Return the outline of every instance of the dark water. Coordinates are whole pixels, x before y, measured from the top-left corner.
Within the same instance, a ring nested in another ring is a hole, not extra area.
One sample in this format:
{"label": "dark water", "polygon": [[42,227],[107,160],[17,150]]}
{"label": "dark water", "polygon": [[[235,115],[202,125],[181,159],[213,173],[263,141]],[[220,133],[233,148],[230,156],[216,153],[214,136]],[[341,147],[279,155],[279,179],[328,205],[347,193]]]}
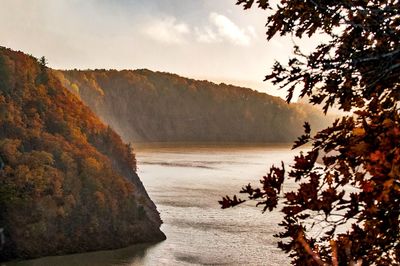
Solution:
{"label": "dark water", "polygon": [[221,210],[217,202],[223,195],[237,193],[242,186],[250,182],[256,184],[258,180],[272,164],[280,165],[280,160],[290,164],[293,157],[298,151],[290,151],[290,145],[278,145],[257,147],[235,146],[201,146],[197,145],[187,146],[156,146],[141,147],[137,150],[138,172],[148,192],[158,207],[164,222],[162,229],[167,236],[167,240],[153,245],[138,245],[118,250],[96,252],[56,257],[49,257],[35,260],[9,263],[3,265],[39,266],[56,265],[286,265],[290,263],[287,257],[276,247],[277,239],[272,236],[281,229],[276,225],[281,219],[281,214],[277,212],[262,214],[260,208],[255,208],[253,203],[248,203],[233,209]]}

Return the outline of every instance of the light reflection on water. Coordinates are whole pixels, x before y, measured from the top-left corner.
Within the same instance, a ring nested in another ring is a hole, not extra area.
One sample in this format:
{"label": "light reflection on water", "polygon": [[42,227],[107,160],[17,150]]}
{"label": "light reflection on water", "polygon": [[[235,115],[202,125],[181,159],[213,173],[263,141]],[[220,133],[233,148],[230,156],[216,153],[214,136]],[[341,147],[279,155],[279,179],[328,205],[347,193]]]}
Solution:
{"label": "light reflection on water", "polygon": [[167,240],[153,245],[138,245],[118,250],[87,253],[67,256],[51,257],[15,263],[7,263],[6,265],[34,266],[63,265],[202,265],[289,265],[288,257],[276,247],[277,239],[272,236],[281,229],[277,225],[282,216],[279,212],[262,214],[260,208],[255,208],[253,203],[247,203],[233,209],[221,210],[217,202],[222,196],[236,194],[242,186],[250,182],[255,185],[271,164],[280,165],[280,161],[291,164],[293,157],[299,151],[290,151],[290,145],[280,145],[256,147],[212,146],[193,146],[149,146],[140,148],[136,151],[138,163],[138,173],[150,196],[156,204],[163,220],[162,230],[167,236]]}

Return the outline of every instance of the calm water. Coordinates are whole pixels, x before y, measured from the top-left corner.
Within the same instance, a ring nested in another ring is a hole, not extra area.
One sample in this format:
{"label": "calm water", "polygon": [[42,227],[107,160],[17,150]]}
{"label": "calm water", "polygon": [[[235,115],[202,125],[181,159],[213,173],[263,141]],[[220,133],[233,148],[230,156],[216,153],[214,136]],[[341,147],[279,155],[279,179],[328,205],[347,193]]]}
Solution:
{"label": "calm water", "polygon": [[153,245],[138,245],[119,250],[98,252],[56,257],[51,257],[28,261],[9,263],[3,265],[45,266],[50,265],[245,265],[288,265],[290,260],[276,247],[277,239],[272,236],[280,230],[276,223],[281,220],[281,213],[275,212],[262,214],[260,208],[255,208],[253,203],[248,203],[233,209],[221,210],[217,202],[223,195],[237,193],[241,186],[250,183],[257,184],[259,179],[272,164],[280,164],[280,160],[290,164],[293,157],[299,151],[290,151],[290,145],[280,145],[256,147],[235,146],[185,146],[175,147],[168,145],[142,147],[137,150],[138,172],[150,196],[156,204],[163,220],[162,230],[167,236],[167,240]]}

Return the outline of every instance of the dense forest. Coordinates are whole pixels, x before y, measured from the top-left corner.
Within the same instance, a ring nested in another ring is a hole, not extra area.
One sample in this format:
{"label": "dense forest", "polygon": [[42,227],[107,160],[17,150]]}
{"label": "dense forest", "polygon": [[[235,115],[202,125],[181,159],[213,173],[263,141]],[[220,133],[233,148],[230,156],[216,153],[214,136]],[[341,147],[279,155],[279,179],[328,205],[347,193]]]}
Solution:
{"label": "dense forest", "polygon": [[166,141],[181,142],[286,142],[295,140],[302,132],[302,125],[304,121],[309,121],[314,128],[319,129],[328,124],[327,117],[322,116],[321,112],[309,105],[303,104],[293,104],[289,105],[279,97],[275,97],[246,88],[184,78],[174,74],[155,72],[143,69],[131,71],[104,70],[82,71],[77,70],[65,71],[55,71],[55,75],[59,78],[63,85],[78,96],[101,118],[121,135],[126,140],[132,142],[162,142]]}
{"label": "dense forest", "polygon": [[160,240],[166,238],[159,229],[161,222],[155,206],[148,196],[135,171],[136,161],[130,145],[124,144],[119,136],[109,127],[105,125],[75,96],[67,90],[46,66],[46,59],[39,60],[25,54],[0,47],[0,228],[4,229],[4,238],[1,242],[0,261],[16,257],[25,258],[101,249],[116,248],[139,242]]}

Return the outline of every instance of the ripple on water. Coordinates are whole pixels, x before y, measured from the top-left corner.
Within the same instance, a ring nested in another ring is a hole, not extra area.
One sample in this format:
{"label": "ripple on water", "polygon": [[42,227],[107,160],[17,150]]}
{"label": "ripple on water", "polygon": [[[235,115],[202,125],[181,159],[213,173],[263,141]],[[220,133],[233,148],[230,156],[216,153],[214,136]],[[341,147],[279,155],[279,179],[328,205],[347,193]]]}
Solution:
{"label": "ripple on water", "polygon": [[12,266],[95,265],[208,265],[288,265],[290,261],[284,253],[277,248],[277,239],[272,236],[281,229],[276,224],[283,218],[279,212],[262,214],[251,202],[233,209],[221,210],[217,202],[224,194],[232,195],[249,182],[257,184],[259,179],[272,164],[280,164],[280,161],[290,162],[296,152],[290,151],[290,145],[254,148],[243,147],[226,149],[218,147],[199,148],[193,147],[171,147],[161,152],[155,147],[137,152],[139,175],[150,196],[156,204],[163,220],[162,230],[167,236],[167,240],[153,245],[138,245],[118,250],[97,252],[56,257],[49,257],[36,260],[8,263],[4,265]]}

